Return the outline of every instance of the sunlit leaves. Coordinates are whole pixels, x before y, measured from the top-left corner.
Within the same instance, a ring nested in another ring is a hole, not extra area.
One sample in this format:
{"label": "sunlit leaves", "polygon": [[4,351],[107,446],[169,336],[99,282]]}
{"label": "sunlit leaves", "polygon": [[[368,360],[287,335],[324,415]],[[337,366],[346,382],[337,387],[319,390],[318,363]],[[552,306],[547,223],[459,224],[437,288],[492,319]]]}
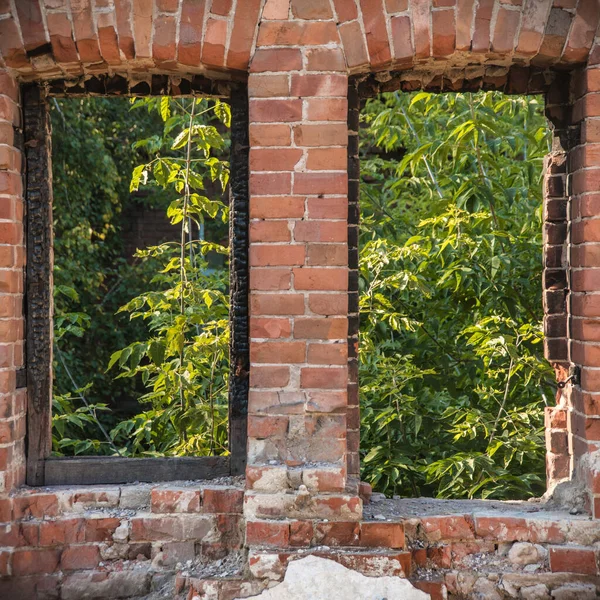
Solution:
{"label": "sunlit leaves", "polygon": [[551,394],[552,373],[542,354],[540,320],[541,164],[548,147],[548,135],[538,98],[506,97],[496,94],[395,94],[370,101],[363,113],[362,152],[360,291],[361,330],[360,367],[362,424],[363,476],[387,493],[452,497],[526,497],[542,491],[544,464],[542,407]]}

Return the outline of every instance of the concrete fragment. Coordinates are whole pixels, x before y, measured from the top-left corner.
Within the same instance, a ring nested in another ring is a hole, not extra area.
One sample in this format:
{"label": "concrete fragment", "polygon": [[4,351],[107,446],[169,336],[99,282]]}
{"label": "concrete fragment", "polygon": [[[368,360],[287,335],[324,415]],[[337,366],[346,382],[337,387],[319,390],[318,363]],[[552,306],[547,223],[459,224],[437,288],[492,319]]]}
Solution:
{"label": "concrete fragment", "polygon": [[150,581],[150,574],[145,571],[123,571],[110,573],[100,572],[90,572],[74,573],[66,577],[62,585],[61,592],[61,600],[95,600],[117,599],[143,595],[149,593]]}
{"label": "concrete fragment", "polygon": [[547,555],[547,550],[542,546],[526,542],[518,542],[513,544],[508,553],[508,558],[512,564],[522,566],[543,562]]}
{"label": "concrete fragment", "polygon": [[552,597],[556,600],[593,600],[597,598],[596,591],[596,587],[592,584],[566,584],[552,591]]}
{"label": "concrete fragment", "polygon": [[471,598],[474,600],[502,600],[502,596],[497,589],[495,583],[486,578],[482,577],[475,582]]}
{"label": "concrete fragment", "polygon": [[133,509],[137,510],[146,508],[150,506],[151,498],[151,485],[139,484],[122,486],[119,506],[123,509]]}
{"label": "concrete fragment", "polygon": [[520,590],[523,600],[550,600],[550,597],[547,586],[543,584],[539,584],[532,586],[524,587]]}
{"label": "concrete fragment", "polygon": [[405,579],[394,577],[366,577],[355,571],[348,569],[333,561],[315,556],[309,556],[302,559],[290,562],[283,582],[270,589],[266,590],[259,595],[254,597],[261,600],[321,600],[325,598],[329,600],[347,600],[351,598],[359,598],[363,600],[380,600],[384,597],[388,600],[429,600],[429,595],[416,589]]}

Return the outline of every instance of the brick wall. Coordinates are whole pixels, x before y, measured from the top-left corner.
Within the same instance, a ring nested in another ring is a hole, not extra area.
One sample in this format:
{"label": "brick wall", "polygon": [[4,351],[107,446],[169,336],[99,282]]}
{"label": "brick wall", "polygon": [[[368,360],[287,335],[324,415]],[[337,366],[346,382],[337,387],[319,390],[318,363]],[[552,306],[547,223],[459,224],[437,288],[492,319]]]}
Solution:
{"label": "brick wall", "polygon": [[21,136],[21,117],[19,105],[19,86],[7,72],[0,71],[0,494],[5,493],[24,482],[25,474],[24,442],[26,430],[26,388],[17,389],[17,371],[24,366],[23,271],[25,260],[22,187],[22,155],[18,147]]}
{"label": "brick wall", "polygon": [[[579,368],[580,379],[571,380],[547,410],[548,480],[573,479],[584,488],[588,509],[600,514],[600,441],[598,325],[598,225],[596,197],[600,188],[597,122],[600,118],[598,22],[600,6],[593,0],[209,0],[26,0],[0,3],[0,492],[6,538],[0,554],[0,570],[31,569],[34,553],[53,580],[65,581],[72,540],[43,545],[41,536],[49,521],[80,518],[72,512],[57,513],[52,499],[25,522],[19,510],[31,490],[15,492],[24,478],[25,390],[17,390],[17,373],[23,362],[23,249],[19,95],[17,82],[67,80],[74,89],[89,93],[164,92],[168,74],[172,92],[210,91],[223,80],[248,80],[250,119],[250,269],[251,353],[247,475],[244,510],[251,556],[248,565],[255,577],[243,593],[249,595],[261,579],[261,565],[281,563],[279,577],[296,541],[310,547],[342,537],[358,558],[345,558],[348,564],[370,563],[364,547],[374,544],[374,553],[400,553],[397,525],[376,531],[363,518],[363,503],[357,492],[359,421],[356,349],[357,335],[356,279],[358,203],[357,112],[359,98],[383,91],[500,89],[509,93],[547,93],[547,111],[554,128],[554,146],[546,162],[544,285],[546,352],[562,382]],[[572,526],[586,534],[580,539],[540,539],[535,528],[519,521],[514,540],[550,545],[548,568],[567,582],[594,576],[596,522],[583,520]],[[470,533],[448,516],[427,541],[430,569],[454,569],[452,551],[461,556],[466,548],[501,548],[506,522],[493,534]],[[84,584],[116,575],[98,575],[93,564],[104,540],[85,539],[88,525],[84,523],[81,560],[87,555],[90,567],[75,572]],[[205,593],[214,584],[213,597],[232,598],[242,584],[212,583],[182,575],[177,585]],[[423,556],[411,552],[410,564],[403,554],[391,559],[395,569],[406,575]],[[163,523],[173,543],[190,542],[168,527],[182,527],[179,516]],[[23,597],[51,596],[40,582]],[[461,531],[458,548],[444,549],[444,541],[456,537],[455,526]],[[164,543],[162,528],[155,539],[139,539],[139,543]],[[444,584],[452,591],[457,586],[444,575]],[[39,575],[21,572],[26,583]],[[561,513],[559,527],[570,521]],[[421,519],[418,532],[430,527]]]}
{"label": "brick wall", "polygon": [[210,564],[241,548],[244,536],[242,525],[243,488],[229,486],[203,486],[196,484],[184,486],[162,485],[96,486],[70,489],[48,488],[38,491],[30,489],[0,501],[0,598],[57,598],[80,598],[84,591],[92,597],[103,598],[121,597],[119,593],[133,596],[148,593],[159,584],[166,571],[188,563],[198,569],[198,563]]}

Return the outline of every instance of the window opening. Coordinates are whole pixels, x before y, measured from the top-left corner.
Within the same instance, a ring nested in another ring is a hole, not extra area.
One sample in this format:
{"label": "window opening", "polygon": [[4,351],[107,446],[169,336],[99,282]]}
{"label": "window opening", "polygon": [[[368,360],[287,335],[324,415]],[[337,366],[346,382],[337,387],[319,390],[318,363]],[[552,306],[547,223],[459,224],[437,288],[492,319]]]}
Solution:
{"label": "window opening", "polygon": [[[247,178],[247,143],[236,141],[243,148],[233,160],[237,173],[230,183],[231,118],[247,121],[247,95],[229,102],[222,98],[157,96],[130,98],[88,97],[45,97],[37,86],[25,87],[25,141],[32,168],[41,154],[52,169],[52,188],[29,169],[27,192],[29,237],[44,228],[34,209],[41,209],[50,223],[36,251],[45,277],[36,276],[36,260],[28,270],[28,326],[36,303],[42,307],[39,320],[47,329],[46,364],[37,369],[52,385],[52,414],[42,403],[51,390],[37,390],[30,401],[41,407],[30,416],[30,443],[38,428],[52,433],[29,452],[30,483],[84,483],[196,478],[242,473],[245,460],[245,409],[243,380],[247,371],[247,342],[239,326],[248,318],[238,295],[247,283],[247,262],[241,254],[247,253],[247,187],[238,182]],[[27,338],[32,351],[43,355],[41,339]],[[28,143],[34,136],[44,144],[42,150]],[[37,374],[28,361],[28,385]],[[229,356],[239,368],[230,377]],[[235,299],[235,312],[230,314],[230,290]],[[238,322],[235,336],[230,336],[230,323]],[[229,398],[234,390],[238,397],[232,408]],[[52,158],[48,133],[52,124]],[[50,208],[53,190],[53,217]]]}
{"label": "window opening", "polygon": [[554,373],[544,358],[542,328],[542,181],[544,156],[550,151],[550,134],[544,115],[544,100],[537,96],[506,96],[497,92],[442,94],[395,92],[368,99],[361,111],[360,146],[361,167],[359,292],[360,296],[360,367],[361,443],[363,478],[388,495],[512,499],[540,496],[545,490],[543,406],[553,403]]}

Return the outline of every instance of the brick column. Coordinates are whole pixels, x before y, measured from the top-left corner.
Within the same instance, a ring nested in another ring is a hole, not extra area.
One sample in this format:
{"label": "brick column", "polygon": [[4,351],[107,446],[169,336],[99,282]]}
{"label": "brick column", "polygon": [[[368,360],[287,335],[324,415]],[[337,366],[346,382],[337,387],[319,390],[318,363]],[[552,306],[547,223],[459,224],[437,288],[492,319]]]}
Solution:
{"label": "brick column", "polygon": [[348,352],[348,268],[347,77],[346,66],[329,0],[318,2],[269,3],[264,12],[249,76],[250,128],[250,257],[251,317],[249,423],[246,513],[249,518],[313,515],[350,520],[361,518],[361,506],[353,488],[346,495]]}
{"label": "brick column", "polygon": [[581,369],[580,385],[573,386],[568,423],[577,478],[587,483],[589,505],[595,517],[600,517],[600,69],[600,65],[591,66],[573,76],[572,96],[574,101],[572,118],[575,146],[569,156],[569,168],[571,219],[570,283],[571,287],[570,316],[570,354],[572,363]]}
{"label": "brick column", "polygon": [[5,72],[0,69],[0,495],[23,483],[25,479],[25,461],[24,442],[26,426],[26,388],[17,389],[17,371],[23,367],[24,338],[23,303],[23,285],[24,251],[22,182],[21,177],[22,163],[21,152],[15,147],[20,136],[19,85]]}
{"label": "brick column", "polygon": [[[544,346],[545,356],[554,368],[558,383],[568,378],[569,362],[567,321],[568,273],[567,156],[570,145],[570,104],[569,81],[567,77],[557,79],[546,95],[546,114],[552,126],[552,149],[545,159],[543,193],[544,206],[543,253],[543,267]],[[567,410],[571,386],[556,389],[556,406],[548,406],[545,411],[546,445],[547,449],[546,460],[547,483],[548,487],[570,476],[571,467],[567,431]]]}
{"label": "brick column", "polygon": [[360,457],[359,453],[360,439],[360,411],[358,369],[359,365],[358,358],[359,334],[360,325],[359,314],[359,295],[358,284],[359,250],[358,245],[360,210],[359,204],[360,182],[359,138],[360,99],[357,80],[351,80],[348,92],[348,180],[349,184],[348,195],[348,265],[349,269],[348,292],[348,368],[349,372],[347,420],[348,430],[348,449],[347,462],[348,476],[359,479],[360,475]]}

